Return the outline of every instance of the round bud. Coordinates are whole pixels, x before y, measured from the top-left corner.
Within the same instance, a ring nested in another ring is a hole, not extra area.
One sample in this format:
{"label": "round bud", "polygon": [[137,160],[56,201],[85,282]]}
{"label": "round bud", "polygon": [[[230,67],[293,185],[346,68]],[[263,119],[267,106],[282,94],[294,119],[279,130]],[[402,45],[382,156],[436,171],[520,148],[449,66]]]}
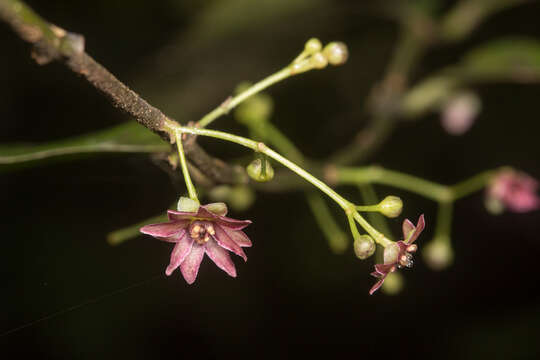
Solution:
{"label": "round bud", "polygon": [[322,45],[319,39],[315,38],[310,38],[305,44],[305,52],[307,52],[309,54],[313,54],[320,51],[322,49]]}
{"label": "round bud", "polygon": [[354,240],[354,251],[356,255],[359,259],[363,260],[373,255],[375,251],[376,247],[373,239],[368,235],[361,235],[360,237]]}
{"label": "round bud", "polygon": [[180,197],[180,198],[177,205],[177,210],[183,212],[197,212],[199,208],[200,204],[196,201],[190,198],[186,197]]}
{"label": "round bud", "polygon": [[252,188],[245,185],[238,185],[233,188],[230,194],[229,203],[230,207],[237,211],[243,211],[247,209],[254,203],[255,199],[255,193]]}
{"label": "round bud", "polygon": [[432,241],[428,244],[424,246],[423,253],[424,258],[429,267],[435,270],[442,270],[448,267],[452,264],[453,260],[453,251],[450,246],[448,239],[445,236],[445,239],[437,238]]}
{"label": "round bud", "polygon": [[327,66],[328,62],[328,61],[324,55],[322,53],[318,52],[319,53],[315,53],[310,59],[310,63],[311,62],[314,68],[321,69]]}
{"label": "round bud", "polygon": [[224,216],[226,215],[228,210],[226,204],[222,202],[215,202],[217,203],[212,203],[205,205],[205,208],[211,212],[217,215]]}
{"label": "round bud", "polygon": [[400,249],[396,242],[391,244],[385,247],[383,255],[383,260],[384,264],[386,264],[397,263],[399,259],[398,258],[400,251]]}
{"label": "round bud", "polygon": [[348,58],[348,50],[346,45],[342,42],[331,42],[325,46],[324,51],[323,49],[323,54],[331,65],[341,65],[345,63]]}
{"label": "round bud", "polygon": [[258,158],[253,161],[247,166],[247,172],[250,177],[254,180],[260,182],[266,182],[271,180],[274,176],[274,170],[269,161]]}
{"label": "round bud", "polygon": [[398,197],[394,196],[388,196],[382,200],[379,204],[379,212],[387,217],[391,218],[395,218],[401,214],[403,208],[403,204],[402,200]]}
{"label": "round bud", "polygon": [[396,272],[395,272],[388,274],[383,284],[382,285],[381,289],[385,294],[390,295],[395,295],[397,294],[403,289],[404,285],[404,281],[403,277],[400,273]]}

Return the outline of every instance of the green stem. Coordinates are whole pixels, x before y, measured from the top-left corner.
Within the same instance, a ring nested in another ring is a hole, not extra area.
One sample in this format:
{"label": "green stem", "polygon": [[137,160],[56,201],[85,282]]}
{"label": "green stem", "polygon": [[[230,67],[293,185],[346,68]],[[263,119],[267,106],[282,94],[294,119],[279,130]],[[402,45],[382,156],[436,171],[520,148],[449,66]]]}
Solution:
{"label": "green stem", "polygon": [[348,215],[352,213],[355,220],[373,237],[375,241],[386,247],[392,242],[374,228],[355,210],[355,206],[340,195],[327,185],[294,163],[269,148],[263,143],[228,133],[212,130],[188,127],[174,125],[170,125],[175,132],[180,133],[186,133],[216,138],[236,143],[266,155],[285,166],[332,198]]}
{"label": "green stem", "polygon": [[[373,223],[377,228],[382,230],[382,232],[387,238],[391,239],[392,232],[385,217],[379,213],[368,213],[367,216],[371,223]],[[380,201],[377,196],[371,184],[366,184],[359,186],[362,198],[365,203],[377,203]]]}
{"label": "green stem", "polygon": [[182,143],[182,134],[180,131],[176,131],[175,134],[178,151],[179,157],[180,162],[182,171],[185,181],[188,192],[190,198],[198,203],[199,203],[197,195],[196,190],[191,180],[187,166],[187,161],[186,161]]}
{"label": "green stem", "polygon": [[379,205],[366,205],[362,206],[356,206],[356,208],[358,211],[367,212],[379,212],[380,208]]}
{"label": "green stem", "polygon": [[291,69],[289,66],[271,75],[248,88],[248,89],[233,97],[228,99],[222,104],[199,120],[196,126],[200,128],[204,128],[222,115],[226,114],[239,104],[251,96],[280,81],[292,75]]}
{"label": "green stem", "polygon": [[321,190],[340,205],[343,210],[347,210],[354,206],[349,202],[324,183],[294,163],[269,148],[263,143],[239,136],[219,131],[189,127],[177,126],[176,131],[183,133],[188,133],[196,135],[212,137],[235,143],[251,149],[255,151],[263,153],[291,170]]}
{"label": "green stem", "polygon": [[497,170],[490,170],[481,173],[470,178],[454,185],[450,187],[451,190],[454,195],[454,200],[465,197],[475,192],[480,190],[486,186]]}
{"label": "green stem", "polygon": [[342,253],[346,250],[348,243],[348,236],[343,232],[335,221],[327,205],[319,194],[313,191],[306,191],[306,196],[307,202],[319,226],[326,238],[331,249],[336,253]]}
{"label": "green stem", "polygon": [[419,178],[411,175],[405,174],[395,171],[389,170],[376,166],[367,166],[369,167],[351,168],[337,168],[337,179],[338,183],[345,184],[353,183],[354,184],[375,183],[388,185],[413,192],[419,194],[436,201],[447,201],[454,198],[452,191],[449,187]]}
{"label": "green stem", "polygon": [[148,224],[158,223],[167,221],[167,215],[161,214],[161,215],[150,218],[143,221],[139,223],[131,225],[127,227],[113,231],[107,235],[107,242],[112,246],[116,246],[121,244],[130,239],[134,238],[140,234],[140,228]]}
{"label": "green stem", "polygon": [[437,223],[434,238],[443,241],[449,241],[450,239],[451,226],[452,222],[453,208],[453,202],[440,202],[438,212],[437,219]]}

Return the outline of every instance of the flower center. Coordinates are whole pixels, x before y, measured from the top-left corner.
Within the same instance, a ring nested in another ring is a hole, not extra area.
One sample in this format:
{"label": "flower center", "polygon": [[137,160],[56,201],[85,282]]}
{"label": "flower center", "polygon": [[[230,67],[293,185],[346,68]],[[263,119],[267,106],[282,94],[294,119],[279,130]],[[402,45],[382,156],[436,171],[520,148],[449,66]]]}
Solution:
{"label": "flower center", "polygon": [[216,233],[212,224],[208,222],[194,221],[190,226],[189,230],[189,234],[196,243],[201,245],[207,243],[210,239],[210,237]]}

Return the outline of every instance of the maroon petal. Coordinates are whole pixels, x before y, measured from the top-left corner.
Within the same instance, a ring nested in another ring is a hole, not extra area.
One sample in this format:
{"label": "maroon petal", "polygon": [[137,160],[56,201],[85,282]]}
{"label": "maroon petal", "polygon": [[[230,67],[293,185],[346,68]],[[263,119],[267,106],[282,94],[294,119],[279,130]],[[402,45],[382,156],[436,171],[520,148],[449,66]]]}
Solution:
{"label": "maroon petal", "polygon": [[227,234],[222,227],[216,224],[214,227],[215,231],[215,235],[213,237],[219,246],[225,249],[233,252],[244,259],[244,261],[247,261],[247,256],[239,245],[231,238]]}
{"label": "maroon petal", "polygon": [[201,263],[204,256],[205,250],[205,246],[194,243],[191,250],[189,254],[180,265],[180,269],[182,274],[184,278],[188,284],[192,284],[196,279],[199,269]]}
{"label": "maroon petal", "polygon": [[375,283],[369,291],[370,296],[371,295],[381,287],[384,282],[386,275],[383,277]]}
{"label": "maroon petal", "polygon": [[170,264],[167,267],[165,272],[167,276],[170,276],[174,270],[176,270],[185,259],[191,251],[194,240],[191,237],[186,235],[185,230],[183,235],[176,244],[171,254]]}
{"label": "maroon petal", "polygon": [[375,272],[381,274],[381,275],[385,275],[392,271],[392,268],[396,265],[393,263],[391,264],[376,264],[375,267]]}
{"label": "maroon petal", "polygon": [[205,249],[206,253],[215,264],[229,275],[232,277],[236,277],[236,271],[235,266],[230,257],[229,253],[225,249],[220,247],[215,241],[211,240],[206,243]]}
{"label": "maroon petal", "polygon": [[406,244],[412,244],[418,237],[421,233],[425,227],[425,223],[424,214],[420,215],[420,216],[416,226],[413,225],[412,222],[407,219],[404,220],[403,225],[403,233],[404,239],[406,242]]}
{"label": "maroon petal", "polygon": [[168,210],[167,213],[169,220],[174,221],[192,220],[195,216],[196,218],[197,213],[189,212],[184,212],[172,210]]}
{"label": "maroon petal", "polygon": [[230,229],[226,227],[222,227],[222,228],[229,237],[240,246],[243,247],[249,247],[253,246],[251,241],[245,233],[241,231],[237,231]]}
{"label": "maroon petal", "polygon": [[407,240],[411,232],[415,230],[415,226],[414,225],[410,220],[406,219],[403,222],[402,226],[403,236],[403,240]]}
{"label": "maroon petal", "polygon": [[200,206],[197,215],[197,217],[208,219],[219,224],[227,227],[233,230],[240,230],[251,224],[251,220],[240,220],[234,219],[224,216],[220,216],[213,213],[204,208],[204,206]]}
{"label": "maroon petal", "polygon": [[167,238],[172,236],[180,232],[185,229],[188,224],[188,221],[184,220],[182,221],[174,221],[143,226],[140,230],[140,232],[156,237],[161,238]]}

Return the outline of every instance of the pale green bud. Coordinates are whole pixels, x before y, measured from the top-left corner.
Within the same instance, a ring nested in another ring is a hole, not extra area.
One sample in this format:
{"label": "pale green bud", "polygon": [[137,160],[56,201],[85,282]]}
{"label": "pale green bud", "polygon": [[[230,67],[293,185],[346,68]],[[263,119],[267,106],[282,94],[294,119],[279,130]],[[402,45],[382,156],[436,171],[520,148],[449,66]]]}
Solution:
{"label": "pale green bud", "polygon": [[383,255],[383,260],[384,264],[397,263],[400,250],[399,246],[395,243],[391,243],[385,247]]}
{"label": "pale green bud", "polygon": [[385,279],[384,283],[382,285],[381,290],[388,295],[395,295],[399,293],[403,289],[404,285],[404,281],[403,277],[400,273],[396,272],[392,272],[394,273],[389,273]]}
{"label": "pale green bud", "polygon": [[428,244],[424,246],[422,254],[425,260],[429,267],[435,270],[442,270],[449,267],[452,264],[454,255],[448,237],[442,238],[436,238]]}
{"label": "pale green bud", "polygon": [[186,197],[180,197],[180,198],[177,205],[177,209],[178,211],[187,212],[197,212],[199,208],[200,204],[196,201],[190,198]]}
{"label": "pale green bud", "polygon": [[330,64],[335,65],[342,65],[347,61],[348,57],[348,49],[345,43],[341,42],[331,42],[325,46],[323,50],[323,54]]}
{"label": "pale green bud", "polygon": [[315,54],[310,58],[310,61],[312,64],[314,68],[321,69],[327,66],[328,65],[328,61],[325,56],[321,53],[320,52]]}
{"label": "pale green bud", "polygon": [[271,180],[274,176],[274,170],[269,161],[258,158],[253,161],[247,166],[247,172],[250,177],[254,180],[260,182],[266,182]]}
{"label": "pale green bud", "polygon": [[403,202],[399,197],[395,196],[388,196],[382,200],[379,204],[379,212],[387,217],[392,218],[398,217],[401,213],[403,208]]}
{"label": "pale green bud", "polygon": [[322,45],[319,39],[315,38],[310,38],[305,44],[305,52],[309,54],[313,54],[318,52],[322,49]]}
{"label": "pale green bud", "polygon": [[359,238],[355,239],[353,245],[355,254],[359,259],[363,260],[373,255],[375,251],[376,247],[373,239],[368,235],[361,235]]}
{"label": "pale green bud", "polygon": [[215,203],[211,203],[204,206],[206,209],[213,213],[217,215],[224,216],[226,215],[228,210],[226,204],[222,202],[217,202]]}

